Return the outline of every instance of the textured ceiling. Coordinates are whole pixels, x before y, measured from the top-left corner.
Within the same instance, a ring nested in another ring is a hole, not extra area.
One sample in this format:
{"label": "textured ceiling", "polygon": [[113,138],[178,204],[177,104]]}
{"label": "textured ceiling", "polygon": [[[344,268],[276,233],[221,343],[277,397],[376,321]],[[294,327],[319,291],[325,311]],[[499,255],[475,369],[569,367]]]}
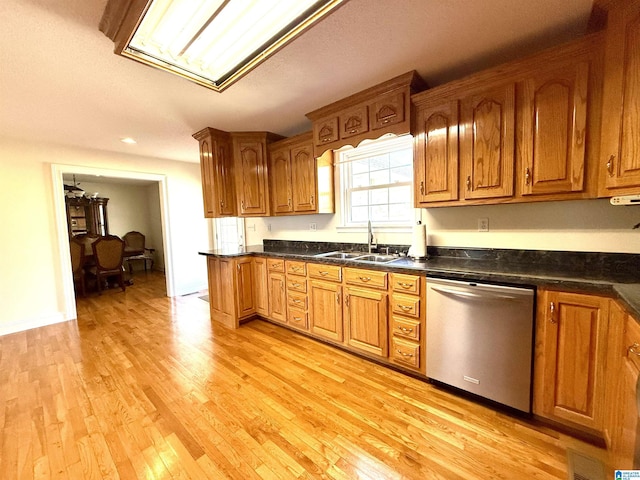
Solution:
{"label": "textured ceiling", "polygon": [[[311,129],[305,113],[415,68],[431,86],[581,35],[585,31],[592,0],[351,0],[224,92],[219,94],[181,78],[112,54],[113,43],[97,29],[106,0],[1,0],[0,11],[0,135],[82,147],[193,162],[198,162],[197,143],[190,135],[206,126],[227,130],[267,130],[287,136]],[[129,135],[139,142],[132,147],[118,141]]]}

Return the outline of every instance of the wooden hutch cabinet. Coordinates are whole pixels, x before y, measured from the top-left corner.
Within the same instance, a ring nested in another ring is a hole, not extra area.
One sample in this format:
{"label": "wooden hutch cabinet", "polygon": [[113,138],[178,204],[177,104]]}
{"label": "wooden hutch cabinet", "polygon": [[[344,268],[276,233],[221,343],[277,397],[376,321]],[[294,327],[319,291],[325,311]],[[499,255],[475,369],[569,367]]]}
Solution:
{"label": "wooden hutch cabinet", "polygon": [[68,230],[70,236],[82,234],[92,234],[102,236],[109,235],[107,208],[108,198],[73,198],[65,197]]}

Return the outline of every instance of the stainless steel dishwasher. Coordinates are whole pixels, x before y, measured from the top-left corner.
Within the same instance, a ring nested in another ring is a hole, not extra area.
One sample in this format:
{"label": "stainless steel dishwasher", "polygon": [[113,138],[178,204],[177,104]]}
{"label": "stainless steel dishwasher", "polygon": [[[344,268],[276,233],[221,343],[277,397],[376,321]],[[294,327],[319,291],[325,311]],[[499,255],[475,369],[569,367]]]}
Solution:
{"label": "stainless steel dishwasher", "polygon": [[483,284],[479,283],[427,278],[426,359],[426,373],[429,378],[526,412],[531,412],[531,384],[534,306],[534,290],[530,288],[521,288]]}

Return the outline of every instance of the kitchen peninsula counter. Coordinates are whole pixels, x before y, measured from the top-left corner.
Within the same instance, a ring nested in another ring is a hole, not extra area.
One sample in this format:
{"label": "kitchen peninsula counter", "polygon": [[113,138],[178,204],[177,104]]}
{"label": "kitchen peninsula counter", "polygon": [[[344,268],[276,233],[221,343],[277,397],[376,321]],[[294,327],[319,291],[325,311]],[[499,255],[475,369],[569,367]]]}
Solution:
{"label": "kitchen peninsula counter", "polygon": [[607,295],[618,299],[640,323],[640,255],[611,253],[569,252],[492,249],[476,249],[429,247],[429,259],[417,261],[402,256],[390,263],[376,263],[316,256],[320,253],[335,251],[362,251],[363,246],[356,244],[339,244],[319,242],[265,241],[265,245],[256,245],[234,250],[216,250],[200,251],[201,255],[219,257],[259,256],[288,259],[318,263],[410,274],[422,274],[432,277],[506,284],[518,286],[529,285],[544,288],[554,288],[563,290]]}

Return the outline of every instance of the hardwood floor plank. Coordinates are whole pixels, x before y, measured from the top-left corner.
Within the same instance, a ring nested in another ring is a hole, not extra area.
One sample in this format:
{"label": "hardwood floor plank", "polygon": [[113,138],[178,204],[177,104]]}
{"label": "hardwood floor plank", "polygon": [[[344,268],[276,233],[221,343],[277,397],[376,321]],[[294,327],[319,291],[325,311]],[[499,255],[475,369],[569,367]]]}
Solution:
{"label": "hardwood floor plank", "polygon": [[534,479],[566,479],[566,447],[593,454],[602,451],[536,423],[475,402],[264,321],[251,321],[234,332],[209,321],[209,305],[195,294],[171,299],[164,296],[164,276],[155,273],[137,274],[127,291],[107,290],[104,295],[77,299],[78,321],[57,324],[0,337],[0,478],[145,479],[329,479],[476,480],[521,478]]}

